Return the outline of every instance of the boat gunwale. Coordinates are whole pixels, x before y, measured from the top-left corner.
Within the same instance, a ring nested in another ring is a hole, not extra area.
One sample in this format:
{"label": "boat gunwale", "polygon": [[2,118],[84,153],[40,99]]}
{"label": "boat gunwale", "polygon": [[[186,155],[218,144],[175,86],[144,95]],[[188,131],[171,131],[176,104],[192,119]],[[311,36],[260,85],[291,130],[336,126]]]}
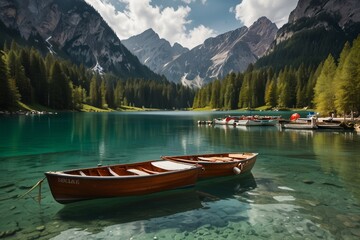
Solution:
{"label": "boat gunwale", "polygon": [[189,157],[200,157],[212,155],[238,154],[239,153],[222,153],[220,154],[203,154],[193,155],[173,156],[162,156],[161,158],[168,160],[179,161],[183,161],[181,162],[196,164],[196,163],[202,165],[202,164],[207,165],[207,164],[216,165],[236,164],[249,161],[258,156],[259,153],[250,153],[253,155],[249,157],[244,159],[225,161],[216,162],[201,160],[193,160],[184,158],[184,156]]}
{"label": "boat gunwale", "polygon": [[82,179],[92,179],[97,180],[101,179],[112,180],[116,179],[139,178],[153,178],[153,177],[165,175],[170,174],[177,174],[183,172],[191,171],[196,170],[200,171],[202,167],[200,164],[182,163],[191,166],[190,168],[173,170],[164,170],[164,172],[159,172],[151,174],[145,175],[140,175],[136,174],[132,175],[122,175],[116,176],[112,175],[106,176],[99,176],[85,175],[87,176],[65,173],[68,172],[79,171],[93,169],[109,168],[113,167],[130,166],[140,166],[144,163],[149,163],[159,161],[175,161],[170,159],[163,160],[150,160],[145,162],[141,162],[126,164],[118,164],[102,166],[90,168],[85,168],[71,169],[63,171],[49,171],[45,172],[45,175],[51,175],[60,177],[64,177]]}

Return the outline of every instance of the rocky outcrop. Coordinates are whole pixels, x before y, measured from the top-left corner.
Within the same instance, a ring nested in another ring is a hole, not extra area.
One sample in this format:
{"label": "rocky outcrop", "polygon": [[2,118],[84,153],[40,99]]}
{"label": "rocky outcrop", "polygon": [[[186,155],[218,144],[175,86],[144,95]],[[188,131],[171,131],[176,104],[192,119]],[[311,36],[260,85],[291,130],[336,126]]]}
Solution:
{"label": "rocky outcrop", "polygon": [[297,7],[293,10],[289,16],[289,23],[293,23],[300,19],[304,17],[310,18],[314,18],[320,14],[325,12],[330,14],[337,18],[339,26],[343,28],[348,24],[352,22],[360,22],[360,1],[356,0],[299,0]]}
{"label": "rocky outcrop", "polygon": [[163,69],[166,64],[172,61],[185,52],[189,51],[189,49],[182,47],[180,44],[176,43],[172,46],[170,44],[166,39],[160,39],[159,35],[152,30],[154,29],[149,29],[138,35],[134,36],[122,41],[122,42],[132,53],[138,57],[141,62],[147,66],[156,73],[160,73]]}
{"label": "rocky outcrop", "polygon": [[75,63],[82,64],[88,67],[100,66],[106,72],[112,72],[122,77],[133,77],[160,78],[146,67],[141,64],[136,57],[131,54],[122,44],[118,37],[95,10],[83,0],[0,0],[0,20],[4,26],[12,31],[17,31],[25,41],[33,41],[39,44],[51,45],[51,50],[56,54],[69,59]]}

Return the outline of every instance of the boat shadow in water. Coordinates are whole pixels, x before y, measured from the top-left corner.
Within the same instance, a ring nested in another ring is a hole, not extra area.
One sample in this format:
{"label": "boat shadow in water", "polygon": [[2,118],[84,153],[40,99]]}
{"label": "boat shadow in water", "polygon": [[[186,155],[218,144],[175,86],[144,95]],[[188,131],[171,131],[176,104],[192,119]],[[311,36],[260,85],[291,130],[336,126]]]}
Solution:
{"label": "boat shadow in water", "polygon": [[163,217],[203,208],[205,202],[221,200],[256,188],[256,181],[251,173],[240,178],[235,176],[219,178],[201,181],[193,188],[182,189],[142,196],[119,198],[98,199],[78,202],[67,204],[57,213],[57,217],[65,221],[74,221],[85,222],[97,220],[118,224],[150,219],[154,218]]}

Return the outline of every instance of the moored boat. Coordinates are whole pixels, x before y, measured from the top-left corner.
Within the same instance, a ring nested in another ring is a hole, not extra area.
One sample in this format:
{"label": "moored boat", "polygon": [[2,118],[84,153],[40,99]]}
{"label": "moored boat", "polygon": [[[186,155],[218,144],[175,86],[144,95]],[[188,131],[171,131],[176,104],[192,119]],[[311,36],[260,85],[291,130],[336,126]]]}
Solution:
{"label": "moored boat", "polygon": [[251,172],[251,170],[255,164],[258,153],[220,153],[216,154],[204,154],[194,155],[172,156],[162,156],[163,159],[176,161],[194,164],[200,164],[205,170],[199,173],[199,178],[204,179],[208,178],[225,176],[238,175],[244,175]]}
{"label": "moored boat", "polygon": [[228,116],[224,118],[217,118],[213,120],[213,123],[219,125],[234,125],[235,121],[239,119],[239,117],[232,116]]}
{"label": "moored boat", "polygon": [[201,166],[194,164],[183,163],[166,160],[156,160],[143,162],[127,164],[122,164],[107,166],[101,166],[93,168],[86,168],[63,171],[47,172],[45,174],[49,184],[51,192],[55,200],[60,203],[66,203],[83,200],[99,198],[118,197],[150,194],[173,189],[189,187],[195,185],[199,174],[202,170]]}
{"label": "moored boat", "polygon": [[270,119],[242,119],[235,121],[235,125],[238,126],[275,126],[279,121],[280,120]]}
{"label": "moored boat", "polygon": [[320,122],[322,123],[317,123],[317,127],[320,129],[326,129],[339,130],[343,130],[344,128],[344,126],[340,123],[332,123]]}
{"label": "moored boat", "polygon": [[316,118],[314,117],[309,118],[311,119],[306,120],[302,120],[298,117],[293,117],[296,115],[294,114],[293,114],[290,119],[291,121],[287,123],[282,123],[281,127],[284,128],[289,129],[293,129],[310,130],[317,129],[318,127],[316,123]]}
{"label": "moored boat", "polygon": [[286,124],[282,124],[282,128],[291,129],[309,130],[313,130],[319,128],[317,127],[319,126],[305,123],[284,123]]}
{"label": "moored boat", "polygon": [[281,116],[267,116],[251,115],[247,116],[241,115],[243,116],[227,116],[223,118],[217,118],[212,121],[216,125],[234,125],[234,126],[238,125],[245,126],[243,125],[256,126],[272,126],[277,124],[281,118]]}

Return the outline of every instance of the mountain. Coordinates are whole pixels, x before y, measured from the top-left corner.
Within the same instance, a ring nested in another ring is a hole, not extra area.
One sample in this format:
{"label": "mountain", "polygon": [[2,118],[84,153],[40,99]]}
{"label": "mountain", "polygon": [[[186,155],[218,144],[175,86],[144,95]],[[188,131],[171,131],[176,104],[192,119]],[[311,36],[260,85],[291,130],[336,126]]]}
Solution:
{"label": "mountain", "polygon": [[153,71],[157,73],[160,73],[166,64],[172,61],[185,52],[189,51],[189,49],[182,47],[180,44],[176,43],[172,46],[170,44],[166,39],[160,39],[159,35],[152,30],[154,29],[149,29],[138,35],[133,36],[128,39],[121,41],[132,53],[138,57],[141,62],[147,66]]}
{"label": "mountain", "polygon": [[245,70],[250,63],[254,63],[257,59],[263,55],[270,44],[274,40],[277,30],[276,25],[266,18],[262,17],[253,24],[250,28],[244,27],[222,34],[216,37],[207,39],[204,43],[183,54],[165,66],[162,72],[169,80],[176,82],[181,82],[185,85],[200,87],[205,83],[218,78],[222,78],[229,73],[234,72],[240,72]]}
{"label": "mountain", "polygon": [[128,78],[133,77],[157,79],[161,78],[145,66],[140,63],[139,60],[126,49],[113,31],[102,18],[99,13],[83,0],[0,0],[0,43],[14,39],[23,44],[35,47],[44,53],[50,52],[78,64],[83,64],[90,68],[94,68],[100,71],[111,72],[120,77]]}
{"label": "mountain", "polygon": [[217,78],[221,78],[231,72],[237,72],[245,70],[250,63],[254,63],[257,59],[263,55],[275,37],[277,30],[277,26],[265,17],[262,17],[249,28],[243,27],[223,34],[216,37],[207,39],[204,43],[190,50],[176,43],[172,47],[168,41],[161,39],[151,28],[138,35],[122,41],[125,46],[135,55],[139,58],[141,62],[147,66],[156,73],[165,75],[167,79],[176,83],[181,82],[185,85],[200,87],[205,83]]}
{"label": "mountain", "polygon": [[299,0],[296,7],[289,16],[289,21],[277,33],[275,41],[272,43],[266,56],[259,60],[256,64],[258,66],[271,66],[280,69],[287,65],[291,65],[297,67],[301,64],[311,65],[316,66],[327,57],[330,52],[337,59],[346,41],[350,42],[357,37],[360,32],[360,1],[356,0]]}

